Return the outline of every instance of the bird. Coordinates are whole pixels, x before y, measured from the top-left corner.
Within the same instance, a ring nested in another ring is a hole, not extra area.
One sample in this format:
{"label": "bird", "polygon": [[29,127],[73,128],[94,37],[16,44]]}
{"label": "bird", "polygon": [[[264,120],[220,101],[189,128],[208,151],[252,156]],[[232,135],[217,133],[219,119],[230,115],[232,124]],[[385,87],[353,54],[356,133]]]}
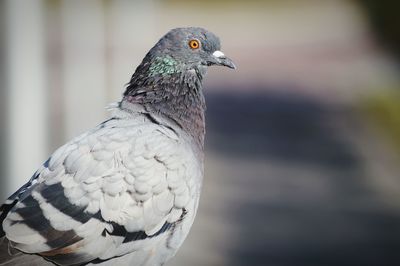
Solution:
{"label": "bird", "polygon": [[108,106],[110,117],[97,126],[66,143],[55,151],[23,186],[8,198],[0,208],[0,265],[163,265],[174,256],[188,234],[193,223],[198,208],[204,172],[205,98],[203,92],[202,83],[209,66],[223,66],[234,69],[236,64],[221,51],[220,39],[213,33],[201,27],[183,27],[170,30],[150,49],[127,83],[121,100]]}

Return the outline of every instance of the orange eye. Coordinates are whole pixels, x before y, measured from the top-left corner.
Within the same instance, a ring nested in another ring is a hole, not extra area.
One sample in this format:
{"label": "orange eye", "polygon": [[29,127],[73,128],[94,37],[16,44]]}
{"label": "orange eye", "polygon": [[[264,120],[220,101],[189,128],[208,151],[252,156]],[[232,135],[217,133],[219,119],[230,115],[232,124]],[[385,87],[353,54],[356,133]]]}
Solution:
{"label": "orange eye", "polygon": [[192,39],[194,40],[190,40],[189,43],[189,45],[191,49],[198,49],[200,46],[200,44],[198,40]]}

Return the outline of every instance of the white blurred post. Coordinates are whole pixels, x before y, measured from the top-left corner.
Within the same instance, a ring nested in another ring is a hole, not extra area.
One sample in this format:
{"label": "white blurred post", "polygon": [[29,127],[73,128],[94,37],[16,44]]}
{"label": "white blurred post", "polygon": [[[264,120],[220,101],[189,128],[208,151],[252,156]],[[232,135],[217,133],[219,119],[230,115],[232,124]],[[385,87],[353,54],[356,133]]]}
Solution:
{"label": "white blurred post", "polygon": [[61,7],[62,19],[63,56],[64,104],[65,123],[66,137],[69,139],[101,122],[105,118],[106,92],[105,44],[104,27],[104,10],[103,1],[91,0],[82,1],[76,0],[64,0]]}
{"label": "white blurred post", "polygon": [[5,65],[7,76],[6,94],[8,107],[8,113],[6,119],[6,137],[7,142],[5,154],[6,176],[2,177],[0,195],[1,201],[28,180],[33,173],[46,158],[47,154],[46,131],[47,133],[45,65],[45,54],[44,1],[7,0],[4,5],[6,26],[5,39],[6,60]]}

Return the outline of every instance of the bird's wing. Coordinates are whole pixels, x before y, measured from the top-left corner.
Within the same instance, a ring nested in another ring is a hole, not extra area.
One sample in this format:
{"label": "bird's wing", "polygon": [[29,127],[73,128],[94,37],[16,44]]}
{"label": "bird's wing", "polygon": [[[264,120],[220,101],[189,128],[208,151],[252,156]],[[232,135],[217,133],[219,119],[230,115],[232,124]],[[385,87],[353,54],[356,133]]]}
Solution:
{"label": "bird's wing", "polygon": [[187,145],[183,145],[176,132],[160,125],[131,122],[124,122],[114,119],[104,123],[94,130],[75,139],[57,150],[27,184],[11,197],[2,207],[3,229],[10,245],[26,253],[37,253],[59,264],[79,264],[98,259],[104,260],[150,246],[155,239],[172,229],[184,216],[187,208],[192,208],[194,198],[199,192],[195,180],[201,176],[201,165],[192,162],[198,161],[194,154]]}

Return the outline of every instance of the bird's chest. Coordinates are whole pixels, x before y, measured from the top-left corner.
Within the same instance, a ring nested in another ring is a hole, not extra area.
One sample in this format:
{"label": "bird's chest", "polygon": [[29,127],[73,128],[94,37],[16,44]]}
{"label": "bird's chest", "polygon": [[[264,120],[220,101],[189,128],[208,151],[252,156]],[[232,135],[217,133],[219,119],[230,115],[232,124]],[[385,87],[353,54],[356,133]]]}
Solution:
{"label": "bird's chest", "polygon": [[191,197],[195,197],[199,194],[203,176],[203,155],[199,152],[184,138],[178,138],[168,133],[153,133],[155,134],[145,134],[145,137],[136,139],[132,141],[130,146],[121,153],[116,153],[114,160],[115,167],[120,169],[125,175],[125,180],[129,188],[141,195],[137,199],[142,201],[147,199],[153,195],[167,189],[178,194],[187,192]]}

